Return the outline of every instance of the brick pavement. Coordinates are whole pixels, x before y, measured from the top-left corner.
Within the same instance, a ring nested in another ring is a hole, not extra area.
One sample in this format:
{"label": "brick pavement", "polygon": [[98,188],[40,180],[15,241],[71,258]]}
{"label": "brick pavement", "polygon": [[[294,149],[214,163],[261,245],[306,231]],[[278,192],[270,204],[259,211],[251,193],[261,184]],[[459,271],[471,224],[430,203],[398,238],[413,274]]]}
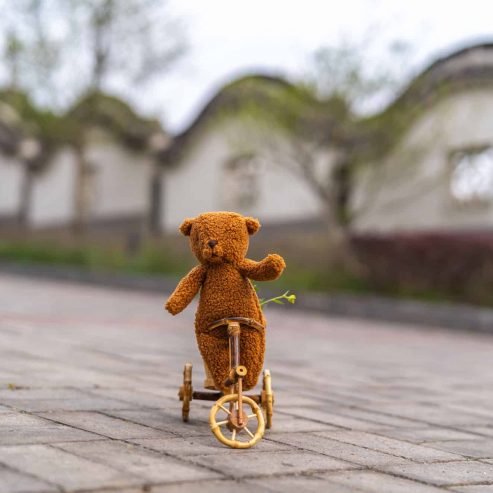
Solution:
{"label": "brick pavement", "polygon": [[164,296],[0,276],[0,493],[84,491],[133,493],[142,491],[163,492],[264,492],[327,491],[331,492],[426,493],[440,492],[493,493],[493,337],[364,321],[332,318],[295,311],[269,309],[267,364],[272,371],[276,402],[274,426],[257,447],[244,451],[226,449],[211,436],[207,422],[209,403],[192,401],[191,423],[182,424],[176,395],[184,362],[193,361],[195,387],[200,387],[203,375],[193,335],[193,308],[174,319],[162,311]]}

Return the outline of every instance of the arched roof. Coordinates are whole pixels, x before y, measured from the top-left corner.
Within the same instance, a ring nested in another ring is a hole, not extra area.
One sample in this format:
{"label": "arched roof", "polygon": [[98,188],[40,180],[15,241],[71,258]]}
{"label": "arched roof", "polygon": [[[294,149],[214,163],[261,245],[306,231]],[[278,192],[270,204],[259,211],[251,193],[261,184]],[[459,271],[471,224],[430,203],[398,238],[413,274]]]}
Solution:
{"label": "arched roof", "polygon": [[177,162],[206,122],[216,116],[225,108],[233,111],[250,98],[270,104],[272,100],[269,96],[275,92],[291,94],[302,102],[306,115],[305,123],[308,123],[312,134],[317,125],[327,134],[326,141],[330,144],[331,138],[337,137],[336,145],[350,147],[365,154],[379,154],[388,150],[417,115],[429,108],[437,99],[458,90],[489,85],[493,82],[493,43],[485,42],[462,47],[439,57],[414,78],[383,110],[369,117],[353,119],[349,122],[340,118],[341,110],[334,112],[334,106],[327,102],[318,101],[302,89],[277,76],[258,74],[244,76],[224,86],[210,99],[187,129],[175,136],[171,144],[160,156],[162,164],[168,165]]}

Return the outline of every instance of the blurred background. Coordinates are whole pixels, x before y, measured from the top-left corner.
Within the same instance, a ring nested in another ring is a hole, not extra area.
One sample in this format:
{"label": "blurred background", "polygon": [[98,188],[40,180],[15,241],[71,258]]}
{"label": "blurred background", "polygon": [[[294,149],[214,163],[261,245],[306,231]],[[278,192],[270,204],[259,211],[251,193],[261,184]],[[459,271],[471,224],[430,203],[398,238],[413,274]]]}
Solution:
{"label": "blurred background", "polygon": [[341,3],[318,0],[228,2],[224,0],[0,0],[0,264],[67,266],[93,271],[177,276],[194,264],[188,245],[176,230],[183,219],[210,210],[231,210],[260,218],[264,228],[251,242],[250,257],[259,259],[274,250],[286,257],[289,267],[278,286],[296,291],[347,292],[493,305],[493,34],[490,20],[493,7],[487,0],[393,2],[389,0],[351,0]]}

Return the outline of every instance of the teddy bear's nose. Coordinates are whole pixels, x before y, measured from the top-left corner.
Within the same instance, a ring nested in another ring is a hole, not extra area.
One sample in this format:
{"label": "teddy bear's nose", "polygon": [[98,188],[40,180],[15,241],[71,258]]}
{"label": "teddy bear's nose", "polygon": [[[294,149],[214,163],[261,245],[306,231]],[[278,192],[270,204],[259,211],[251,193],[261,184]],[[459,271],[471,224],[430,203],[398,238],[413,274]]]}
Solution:
{"label": "teddy bear's nose", "polygon": [[213,247],[216,246],[218,242],[215,240],[211,240],[208,242],[208,246],[211,248],[215,248]]}

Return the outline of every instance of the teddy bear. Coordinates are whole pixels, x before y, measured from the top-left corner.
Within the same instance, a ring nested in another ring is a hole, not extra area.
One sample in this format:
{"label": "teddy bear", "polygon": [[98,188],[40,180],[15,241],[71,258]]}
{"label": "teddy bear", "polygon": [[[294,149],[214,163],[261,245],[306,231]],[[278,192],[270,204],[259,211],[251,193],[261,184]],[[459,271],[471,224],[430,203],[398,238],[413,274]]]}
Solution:
{"label": "teddy bear", "polygon": [[257,281],[265,281],[277,279],[282,273],[285,267],[284,259],[276,254],[270,254],[262,260],[258,262],[246,258],[250,235],[254,235],[260,228],[260,221],[251,217],[245,217],[237,213],[224,211],[203,213],[194,218],[186,218],[179,229],[185,236],[189,236],[191,249],[199,262],[179,283],[164,306],[173,316],[185,309],[200,290],[200,297],[195,319],[196,340],[203,360],[206,374],[205,387],[228,391],[224,386],[229,370],[229,344],[227,332],[224,327],[208,331],[208,327],[216,320],[231,317],[243,317],[253,319],[264,327],[263,331],[255,330],[246,325],[241,324],[240,351],[240,364],[246,366],[247,374],[243,381],[244,391],[254,387],[262,370],[265,350],[265,330],[266,322],[255,290],[250,280]]}

